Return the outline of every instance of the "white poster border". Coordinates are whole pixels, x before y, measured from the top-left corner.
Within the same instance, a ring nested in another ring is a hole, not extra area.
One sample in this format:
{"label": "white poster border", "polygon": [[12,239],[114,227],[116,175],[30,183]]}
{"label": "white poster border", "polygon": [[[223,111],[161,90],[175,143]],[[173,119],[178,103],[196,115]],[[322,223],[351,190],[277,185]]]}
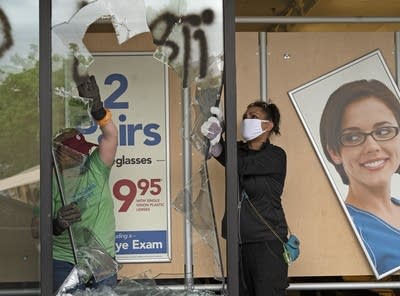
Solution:
{"label": "white poster border", "polygon": [[[171,246],[171,211],[170,190],[171,186],[170,181],[170,145],[169,141],[170,137],[169,130],[169,75],[168,65],[163,64],[163,75],[164,79],[162,82],[164,85],[165,115],[165,147],[166,161],[165,174],[167,177],[165,181],[166,191],[165,195],[166,201],[166,209],[167,213],[166,218],[166,225],[167,231],[166,235],[167,243],[167,252],[158,254],[131,254],[117,255],[116,258],[119,263],[143,263],[150,262],[148,263],[163,262],[171,262],[172,258],[171,253],[172,253]],[[136,51],[132,52],[97,52],[91,53],[96,61],[96,57],[111,57],[109,58],[120,56],[133,56],[137,57],[140,56],[153,57],[153,51]]]}
{"label": "white poster border", "polygon": [[[385,83],[388,88],[400,99],[400,93],[398,87],[391,74],[379,49],[376,49],[323,75],[296,88],[288,92],[288,94],[318,157],[331,184],[336,194],[342,208],[355,234],[376,278],[380,279],[399,270],[400,270],[400,264],[395,268],[380,274],[374,264],[373,259],[369,255],[365,245],[345,205],[344,198],[347,193],[347,186],[342,184],[341,178],[332,164],[327,160],[322,151],[318,129],[315,123],[320,121],[322,110],[325,105],[328,98],[328,94],[333,90],[346,82],[359,79],[378,79]],[[392,176],[392,191],[400,193],[399,180],[399,175]],[[310,108],[306,109],[304,101],[307,99],[311,101]],[[315,96],[312,94],[319,94]],[[360,69],[365,71],[359,71]]]}

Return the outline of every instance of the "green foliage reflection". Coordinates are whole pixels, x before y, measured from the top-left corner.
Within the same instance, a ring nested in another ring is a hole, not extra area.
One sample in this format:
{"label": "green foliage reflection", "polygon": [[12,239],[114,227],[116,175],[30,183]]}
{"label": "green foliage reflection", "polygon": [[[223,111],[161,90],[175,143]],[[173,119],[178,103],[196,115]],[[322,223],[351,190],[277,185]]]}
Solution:
{"label": "green foliage reflection", "polygon": [[[0,121],[1,125],[0,138],[0,179],[13,175],[39,164],[40,141],[39,112],[39,70],[38,47],[32,44],[31,51],[27,57],[22,57],[17,54],[10,59],[10,64],[1,66],[0,71]],[[63,125],[63,102],[60,100],[55,100],[53,105],[53,126],[60,127]],[[63,67],[59,67],[59,69],[53,72],[53,86],[63,86],[65,83],[65,76]],[[54,57],[55,62],[61,59]],[[49,121],[49,129],[52,126]]]}

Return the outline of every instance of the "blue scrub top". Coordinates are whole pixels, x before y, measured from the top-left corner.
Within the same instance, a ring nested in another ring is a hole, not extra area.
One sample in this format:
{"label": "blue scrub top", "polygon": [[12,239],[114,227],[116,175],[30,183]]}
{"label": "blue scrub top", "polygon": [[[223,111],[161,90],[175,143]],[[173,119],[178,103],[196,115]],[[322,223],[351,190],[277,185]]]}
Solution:
{"label": "blue scrub top", "polygon": [[347,204],[346,206],[363,242],[366,249],[377,271],[380,275],[400,266],[400,230],[390,225],[380,218],[371,213]]}

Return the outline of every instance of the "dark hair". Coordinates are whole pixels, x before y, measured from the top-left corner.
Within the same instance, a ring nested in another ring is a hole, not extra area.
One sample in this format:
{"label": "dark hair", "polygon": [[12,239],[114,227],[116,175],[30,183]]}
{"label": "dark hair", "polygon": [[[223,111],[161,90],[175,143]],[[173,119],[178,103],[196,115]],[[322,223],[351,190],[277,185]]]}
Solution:
{"label": "dark hair", "polygon": [[400,104],[398,99],[392,91],[384,84],[377,80],[359,80],[344,84],[334,91],[329,97],[323,111],[320,123],[320,140],[326,157],[335,167],[341,177],[344,184],[348,185],[349,181],[342,164],[335,164],[329,155],[328,148],[332,151],[339,154],[341,146],[338,140],[341,134],[343,115],[348,105],[356,101],[362,100],[368,97],[373,97],[385,104],[393,113],[398,124],[400,124]]}
{"label": "dark hair", "polygon": [[266,118],[267,120],[271,120],[273,122],[274,126],[271,131],[272,132],[276,135],[280,135],[280,112],[278,108],[275,104],[264,102],[266,101],[257,100],[247,106],[247,109],[251,107],[259,107],[263,109],[263,110],[266,114]]}

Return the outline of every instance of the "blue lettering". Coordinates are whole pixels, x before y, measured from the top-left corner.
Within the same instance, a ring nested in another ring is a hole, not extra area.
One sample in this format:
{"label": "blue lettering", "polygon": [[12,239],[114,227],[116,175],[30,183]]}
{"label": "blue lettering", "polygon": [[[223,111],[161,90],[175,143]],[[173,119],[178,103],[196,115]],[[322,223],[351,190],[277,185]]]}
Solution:
{"label": "blue lettering", "polygon": [[[136,146],[137,135],[142,135],[146,137],[146,138],[143,142],[144,145],[149,146],[153,146],[158,145],[161,141],[161,136],[157,130],[159,129],[160,125],[156,123],[149,123],[145,125],[142,123],[128,124],[124,124],[128,117],[124,114],[120,114],[118,117],[120,124],[118,125],[119,135],[119,146]],[[98,127],[96,124],[88,129],[81,131],[85,134],[90,134],[95,133]],[[101,133],[98,137],[98,144],[101,140],[102,136]]]}
{"label": "blue lettering", "polygon": [[135,132],[139,130],[142,130],[142,124],[135,124],[137,125],[132,124],[128,124],[128,145],[133,146],[135,145]]}
{"label": "blue lettering", "polygon": [[[152,146],[159,144],[161,141],[161,137],[159,133],[153,131],[153,130],[157,130],[160,126],[159,125],[154,123],[150,123],[144,127],[144,133],[148,138],[144,142],[145,145]],[[150,139],[149,138],[152,138],[152,140]]]}
{"label": "blue lettering", "polygon": [[[119,141],[120,141],[119,145],[122,146],[126,146],[126,126],[121,124],[119,126]],[[126,115],[122,114],[119,117],[120,122],[125,122],[126,118]]]}
{"label": "blue lettering", "polygon": [[121,74],[116,73],[109,75],[105,80],[104,85],[112,85],[114,81],[118,82],[119,84],[118,88],[108,97],[104,100],[104,106],[105,108],[116,109],[126,109],[130,108],[128,102],[117,102],[117,99],[121,97],[126,91],[128,87],[128,82],[127,78],[123,75]]}

